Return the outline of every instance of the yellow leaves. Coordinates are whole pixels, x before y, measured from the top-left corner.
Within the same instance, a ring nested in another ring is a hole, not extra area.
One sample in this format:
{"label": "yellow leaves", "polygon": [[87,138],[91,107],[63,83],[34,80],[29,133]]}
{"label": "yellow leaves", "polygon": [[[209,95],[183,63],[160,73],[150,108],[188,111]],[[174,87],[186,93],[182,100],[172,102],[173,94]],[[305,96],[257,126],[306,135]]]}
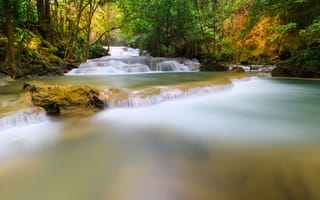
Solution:
{"label": "yellow leaves", "polygon": [[37,37],[32,37],[29,42],[28,45],[29,48],[33,50],[35,50],[39,49],[39,47],[41,43],[41,39]]}

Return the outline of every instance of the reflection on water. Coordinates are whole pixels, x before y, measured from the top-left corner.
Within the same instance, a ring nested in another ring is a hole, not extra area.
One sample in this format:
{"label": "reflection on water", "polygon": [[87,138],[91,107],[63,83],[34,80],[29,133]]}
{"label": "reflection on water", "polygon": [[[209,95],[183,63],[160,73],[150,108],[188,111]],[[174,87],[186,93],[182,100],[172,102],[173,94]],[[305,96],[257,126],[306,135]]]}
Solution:
{"label": "reflection on water", "polygon": [[40,147],[28,154],[22,153],[6,162],[0,163],[0,199],[13,200],[33,200],[37,199],[56,200],[86,200],[90,199],[99,200],[113,199],[120,200],[178,200],[192,200],[196,199],[207,200],[217,199],[221,200],[276,199],[320,199],[320,170],[319,145],[320,89],[320,81],[290,81],[254,79],[250,81],[237,82],[232,90],[202,97],[179,100],[141,108],[107,110],[89,118],[55,119],[54,124],[59,124],[58,129],[53,129],[52,125],[32,131],[40,135],[51,128],[60,138],[50,144]]}

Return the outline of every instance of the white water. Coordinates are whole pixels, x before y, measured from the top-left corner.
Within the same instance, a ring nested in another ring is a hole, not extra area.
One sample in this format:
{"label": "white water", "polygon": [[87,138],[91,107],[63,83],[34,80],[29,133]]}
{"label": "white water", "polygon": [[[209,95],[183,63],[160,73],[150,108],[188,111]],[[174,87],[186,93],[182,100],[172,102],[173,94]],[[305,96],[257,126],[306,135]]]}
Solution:
{"label": "white water", "polygon": [[164,62],[157,63],[156,67],[156,71],[179,71],[177,72],[182,71],[190,71],[189,67],[183,64],[178,63],[177,61],[173,61],[169,60],[170,61],[162,61]]}
{"label": "white water", "polygon": [[73,76],[78,75],[97,75],[120,74],[140,73],[153,72],[182,72],[199,71],[200,65],[197,60],[193,60],[182,58],[156,58],[149,56],[139,56],[139,49],[135,49],[124,47],[110,47],[110,52],[111,56],[107,56],[100,58],[88,60],[80,65],[78,69],[74,69],[64,75],[69,75]]}
{"label": "white water", "polygon": [[171,89],[164,87],[158,89],[160,89],[160,93],[155,95],[151,95],[146,97],[140,97],[139,94],[141,91],[131,94],[128,99],[126,99],[114,102],[106,102],[107,106],[112,108],[117,107],[140,107],[153,105],[161,103],[167,101],[174,100],[180,98],[195,96],[200,96],[202,95],[215,93],[228,89],[232,87],[231,83],[230,85],[221,86],[201,87],[195,87],[187,90],[177,89]]}
{"label": "white water", "polygon": [[42,122],[47,121],[48,119],[44,110],[37,108],[30,108],[28,109],[23,109],[25,110],[18,111],[12,114],[7,114],[6,116],[0,117],[0,130],[8,129],[12,128],[25,126]]}
{"label": "white water", "polygon": [[23,154],[35,150],[39,147],[43,146],[46,142],[50,141],[52,142],[54,137],[56,137],[59,132],[59,126],[51,121],[46,115],[45,110],[38,108],[29,108],[12,113],[8,113],[4,116],[0,117],[0,164],[3,159],[9,158],[17,154]]}
{"label": "white water", "polygon": [[92,61],[88,60],[86,63],[82,63],[77,69],[74,69],[66,74],[67,75],[99,75],[116,74],[131,73],[135,73],[150,72],[150,68],[146,65],[137,63],[135,64],[127,64],[123,62],[115,60],[101,61],[102,62]]}
{"label": "white water", "polygon": [[[138,49],[131,48],[123,46],[110,46],[109,51],[110,56],[139,56],[140,54],[140,50]],[[107,48],[106,46],[105,48]]]}
{"label": "white water", "polygon": [[[60,125],[57,124],[50,121],[43,121],[36,119],[38,117],[33,117],[33,122],[37,121],[38,122],[34,124],[30,124],[30,118],[27,124],[23,122],[23,126],[12,127],[12,125],[10,129],[0,129],[0,164],[3,159],[9,158],[17,154],[24,154],[32,151],[38,148],[43,146],[48,143],[54,142],[54,139],[59,135]],[[20,121],[19,124],[22,125],[22,121]]]}
{"label": "white water", "polygon": [[[99,123],[106,122],[120,128],[124,128],[123,132],[141,128],[146,129],[151,128],[162,127],[169,130],[179,130],[185,134],[189,134],[195,137],[207,137],[220,140],[230,140],[260,143],[289,143],[298,141],[307,136],[303,133],[308,133],[308,136],[317,134],[319,126],[315,124],[315,120],[320,116],[318,104],[312,105],[305,105],[301,103],[300,108],[296,108],[293,100],[298,98],[298,91],[297,87],[274,84],[269,80],[254,79],[250,81],[242,81],[235,83],[233,89],[219,93],[193,98],[179,99],[179,101],[170,101],[157,105],[149,107],[143,107],[128,109],[121,108],[109,110],[99,113],[93,120]],[[133,98],[128,102],[123,102],[123,106],[149,105],[163,100],[186,95],[180,91],[172,91],[146,99]],[[315,106],[313,118],[308,112],[311,106]],[[292,97],[292,102],[286,102]],[[285,92],[287,96],[280,96]],[[210,94],[213,91],[208,90]]]}
{"label": "white water", "polygon": [[[204,199],[234,199],[245,200],[258,199],[264,200],[303,199],[310,196],[320,200],[318,172],[320,160],[319,136],[320,98],[319,83],[312,81],[291,81],[260,79],[236,82],[231,90],[204,96],[170,101],[153,106],[128,109],[124,108],[109,109],[88,118],[60,119],[61,126],[48,122],[4,131],[0,130],[0,154],[21,153],[12,161],[17,161],[14,165],[5,161],[0,163],[0,199],[9,200],[34,199],[55,200],[59,199],[78,200],[103,200],[107,199],[136,200],[181,199],[185,200]],[[171,95],[176,94],[180,91],[172,91]],[[31,153],[24,153],[31,149]]]}
{"label": "white water", "polygon": [[277,66],[273,65],[230,65],[229,68],[229,70],[232,70],[233,67],[240,67],[246,72],[270,72]]}

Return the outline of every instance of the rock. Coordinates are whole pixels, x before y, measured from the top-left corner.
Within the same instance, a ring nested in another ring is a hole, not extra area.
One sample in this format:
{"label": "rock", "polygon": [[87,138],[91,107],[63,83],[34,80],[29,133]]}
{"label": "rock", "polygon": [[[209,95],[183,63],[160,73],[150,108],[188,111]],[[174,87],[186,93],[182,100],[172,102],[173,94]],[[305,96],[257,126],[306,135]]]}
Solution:
{"label": "rock", "polygon": [[271,75],[274,77],[289,77],[293,76],[291,72],[286,67],[282,66],[278,66],[272,70]]}
{"label": "rock", "polygon": [[29,92],[31,96],[31,100],[34,105],[39,106],[44,108],[48,114],[57,115],[72,114],[91,111],[94,112],[104,108],[104,102],[99,98],[100,90],[96,88],[90,86],[84,85],[72,85],[66,86],[48,85],[48,84],[35,81],[25,82],[23,87],[24,91]]}
{"label": "rock", "polygon": [[231,70],[231,72],[237,72],[235,73],[244,72],[246,71],[241,67],[233,67]]}

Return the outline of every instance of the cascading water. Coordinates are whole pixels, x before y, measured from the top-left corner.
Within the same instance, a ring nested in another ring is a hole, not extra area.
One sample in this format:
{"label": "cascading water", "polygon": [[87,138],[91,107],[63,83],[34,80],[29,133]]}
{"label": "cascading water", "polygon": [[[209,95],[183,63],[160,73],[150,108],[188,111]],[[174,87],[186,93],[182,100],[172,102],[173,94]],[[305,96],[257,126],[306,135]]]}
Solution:
{"label": "cascading water", "polygon": [[107,106],[112,108],[117,107],[140,107],[153,105],[161,103],[167,101],[185,97],[205,95],[206,94],[210,94],[228,89],[232,87],[232,84],[226,84],[228,85],[218,86],[195,87],[185,90],[176,88],[172,89],[164,87],[158,88],[152,88],[154,89],[158,89],[160,90],[158,94],[150,95],[144,97],[144,96],[140,94],[144,92],[143,91],[135,92],[132,93],[128,98],[120,100],[115,101],[111,101],[105,102]]}
{"label": "cascading water", "polygon": [[183,64],[178,63],[177,61],[173,61],[169,60],[170,61],[165,61],[161,62],[156,65],[156,70],[159,71],[190,71],[189,67]]}
{"label": "cascading water", "polygon": [[98,62],[96,61],[90,61],[90,60],[85,63],[81,64],[78,69],[74,69],[68,73],[66,74],[69,75],[98,75],[115,74],[130,73],[149,72],[150,70],[148,66],[143,64],[135,63],[137,64],[127,64],[123,62],[115,60],[110,60]]}
{"label": "cascading water", "polygon": [[200,65],[197,60],[193,60],[182,58],[162,58],[147,56],[139,56],[139,52],[137,49],[133,49],[124,47],[110,47],[111,56],[107,56],[100,58],[88,60],[87,62],[83,63],[76,69],[71,70],[70,72],[66,73],[66,75],[100,75],[115,74],[134,73],[157,72],[169,72],[182,72],[199,71]]}
{"label": "cascading water", "polygon": [[17,112],[15,113],[5,115],[7,116],[1,117],[0,118],[0,129],[2,130],[16,127],[20,127],[32,124],[34,124],[42,122],[49,120],[48,119],[44,110],[40,108],[28,108],[30,109],[25,109]]}

